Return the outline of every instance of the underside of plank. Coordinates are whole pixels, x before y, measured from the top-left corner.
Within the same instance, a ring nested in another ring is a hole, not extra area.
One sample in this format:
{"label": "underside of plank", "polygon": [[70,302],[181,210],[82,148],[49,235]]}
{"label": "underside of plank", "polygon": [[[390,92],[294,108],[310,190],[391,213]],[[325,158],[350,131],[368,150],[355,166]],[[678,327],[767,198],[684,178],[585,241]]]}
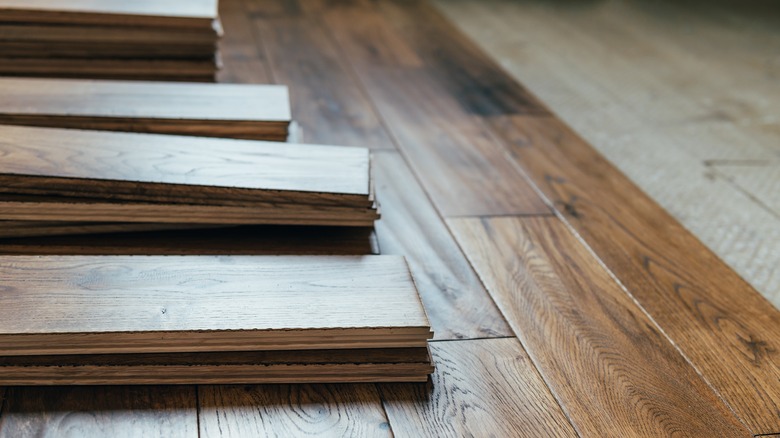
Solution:
{"label": "underside of plank", "polygon": [[422,347],[431,335],[428,321],[404,259],[394,256],[332,257],[300,256],[215,257],[205,256],[164,257],[88,256],[5,256],[0,259],[0,272],[4,281],[0,302],[0,355],[26,355],[193,351],[401,347]]}

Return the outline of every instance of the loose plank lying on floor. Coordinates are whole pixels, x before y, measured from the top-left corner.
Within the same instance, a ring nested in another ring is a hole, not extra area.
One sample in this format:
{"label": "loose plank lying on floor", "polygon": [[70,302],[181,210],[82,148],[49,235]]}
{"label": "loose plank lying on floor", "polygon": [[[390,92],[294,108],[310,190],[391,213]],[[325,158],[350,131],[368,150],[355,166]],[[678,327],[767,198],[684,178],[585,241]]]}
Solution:
{"label": "loose plank lying on floor", "polygon": [[277,143],[269,142],[159,135],[2,126],[0,132],[4,140],[0,147],[3,159],[0,163],[0,192],[10,193],[158,202],[227,205],[238,203],[245,205],[250,201],[341,206],[369,207],[372,203],[369,173],[369,152],[362,148],[290,144],[280,148]]}
{"label": "loose plank lying on floor", "polygon": [[0,357],[0,385],[118,385],[141,384],[224,384],[274,383],[417,382],[426,381],[433,368],[427,348],[380,349],[277,351],[202,353],[156,353],[148,354],[21,356]]}
{"label": "loose plank lying on floor", "polygon": [[515,116],[496,118],[492,121],[517,159],[575,229],[696,369],[754,434],[780,431],[780,382],[777,378],[780,358],[775,352],[780,350],[780,312],[713,253],[561,121],[555,118]]}
{"label": "loose plank lying on floor", "polygon": [[587,436],[667,436],[678,433],[688,436],[747,436],[748,432],[655,325],[559,218],[493,218],[484,220],[470,219],[448,221],[466,253],[533,360],[579,432]]}
{"label": "loose plank lying on floor", "polygon": [[[13,238],[0,240],[0,254],[15,255],[300,255],[361,255],[378,254],[378,249],[373,230],[369,228],[269,226],[238,226],[218,229],[176,230],[156,232],[55,236],[24,238]],[[181,226],[181,224],[118,224],[137,226]]]}
{"label": "loose plank lying on floor", "polygon": [[340,437],[349,436],[372,438],[377,437],[388,438],[393,436],[375,385],[362,384],[322,385],[306,385],[216,386],[199,386],[199,415],[200,437],[219,438],[318,436]]}
{"label": "loose plank lying on floor", "polygon": [[0,0],[0,22],[29,23],[58,23],[72,25],[115,25],[138,26],[196,28],[208,30],[212,29],[213,23],[217,18],[217,10],[218,0],[191,0],[184,2],[176,0],[135,0],[130,2],[122,0],[70,0],[66,2],[58,0]]}
{"label": "loose plank lying on floor", "polygon": [[182,438],[198,438],[197,394],[194,386],[133,386],[87,387],[62,386],[50,388],[34,387],[13,387],[8,390],[6,405],[0,418],[0,437],[7,438],[34,436],[66,436],[130,438],[140,436]]}
{"label": "loose plank lying on floor", "polygon": [[[110,130],[239,138],[285,140],[291,117],[289,98],[287,87],[276,85],[165,83],[126,81],[26,78],[1,78],[0,92],[4,97],[0,103],[0,123],[69,128]],[[173,74],[182,75],[181,65],[173,61]],[[14,60],[12,68],[22,68],[21,60]],[[161,74],[156,64],[151,73]],[[117,60],[117,65],[126,66],[126,62]],[[211,68],[206,74],[214,73]]]}
{"label": "loose plank lying on floor", "polygon": [[394,432],[399,436],[419,436],[576,437],[577,435],[519,343],[515,338],[432,342],[430,346],[436,369],[428,385],[382,384],[380,389]]}
{"label": "loose plank lying on floor", "polygon": [[331,257],[303,256],[212,257],[208,256],[140,256],[0,256],[0,272],[4,281],[0,301],[0,355],[100,354],[104,353],[319,349],[402,347],[423,347],[430,335],[429,324],[404,259],[396,256]]}

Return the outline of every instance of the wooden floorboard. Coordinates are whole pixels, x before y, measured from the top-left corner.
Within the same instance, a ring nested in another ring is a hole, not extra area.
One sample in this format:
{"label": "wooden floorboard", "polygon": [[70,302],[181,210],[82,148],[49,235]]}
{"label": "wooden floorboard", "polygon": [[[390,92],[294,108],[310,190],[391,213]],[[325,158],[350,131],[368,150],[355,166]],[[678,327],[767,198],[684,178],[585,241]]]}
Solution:
{"label": "wooden floorboard", "polygon": [[381,392],[394,433],[398,436],[459,436],[576,437],[577,435],[516,338],[499,339],[438,342],[431,343],[431,350],[437,369],[427,384],[379,384]]}
{"label": "wooden floorboard", "polygon": [[503,317],[495,306],[443,222],[399,154],[393,151],[374,152],[372,172],[376,185],[376,194],[382,213],[382,218],[375,223],[380,253],[404,255],[408,262],[431,323],[436,339],[462,339],[506,336],[512,334]]}
{"label": "wooden floorboard", "polygon": [[467,255],[577,430],[583,436],[703,436],[749,436],[748,432],[649,318],[559,218],[492,218],[451,220],[447,221]]}
{"label": "wooden floorboard", "polygon": [[[399,148],[431,197],[432,201],[444,216],[503,214],[546,214],[550,209],[530,186],[522,174],[506,160],[505,151],[490,137],[484,124],[470,116],[473,108],[464,108],[464,100],[469,101],[480,92],[468,88],[469,95],[456,94],[448,87],[447,74],[441,75],[444,67],[437,63],[428,63],[426,57],[431,51],[404,26],[405,22],[390,14],[380,12],[375,5],[352,1],[346,5],[335,5],[321,13],[338,43],[395,139]],[[373,28],[354,27],[349,24],[357,19],[384,22],[383,32],[374,32]],[[386,55],[376,63],[374,51],[365,47],[394,47],[392,56]],[[396,52],[411,53],[425,61],[420,67],[398,56]],[[402,18],[406,19],[417,11],[401,8]],[[451,66],[450,72],[461,70]]]}
{"label": "wooden floorboard", "polygon": [[390,427],[375,386],[363,384],[351,385],[293,385],[237,386],[199,386],[200,436],[204,438],[254,437],[329,436],[392,437]]}
{"label": "wooden floorboard", "polygon": [[0,437],[9,438],[40,436],[108,437],[127,438],[140,436],[186,438],[198,437],[198,417],[196,403],[196,391],[194,386],[108,386],[104,387],[54,387],[50,388],[28,387],[9,387],[4,409],[0,418]]}
{"label": "wooden floorboard", "polygon": [[267,58],[263,46],[258,47],[255,42],[251,19],[246,10],[244,0],[220,0],[219,4],[221,21],[224,29],[224,34],[219,43],[219,48],[223,66],[217,76],[218,82],[229,83],[251,83],[266,84],[273,83]]}
{"label": "wooden floorboard", "polygon": [[[511,129],[526,134],[525,146],[507,142],[507,146],[560,212],[622,283],[696,369],[754,434],[780,429],[780,382],[777,378],[778,360],[774,352],[780,350],[780,312],[666,212],[559,120],[547,117],[510,116]],[[506,118],[494,120],[498,130],[507,128]]]}
{"label": "wooden floorboard", "polygon": [[[302,127],[305,141],[339,145],[369,147],[373,149],[394,149],[394,145],[382,126],[369,101],[360,87],[356,87],[356,81],[320,19],[292,13],[268,17],[260,11],[251,15],[256,44],[266,48],[275,83],[286,85],[296,84],[291,91],[291,104],[293,108],[293,117]],[[274,3],[281,0],[247,0],[250,7],[253,2]]]}

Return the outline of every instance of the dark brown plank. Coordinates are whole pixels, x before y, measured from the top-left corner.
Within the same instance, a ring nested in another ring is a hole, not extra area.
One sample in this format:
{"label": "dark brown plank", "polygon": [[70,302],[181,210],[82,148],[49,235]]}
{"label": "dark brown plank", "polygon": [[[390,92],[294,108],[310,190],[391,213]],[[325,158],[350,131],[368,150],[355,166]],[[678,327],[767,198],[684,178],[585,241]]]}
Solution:
{"label": "dark brown plank", "polygon": [[204,438],[213,438],[268,436],[288,437],[297,436],[335,436],[386,437],[392,436],[376,387],[372,385],[268,385],[264,386],[201,386],[199,390],[200,436]]}
{"label": "dark brown plank", "polygon": [[780,351],[780,312],[675,220],[568,127],[555,118],[516,117],[492,119],[493,125],[506,141],[507,146],[557,208],[677,346],[704,378],[755,434],[780,430],[780,382],[777,378],[780,360],[775,352]]}
{"label": "dark brown plank", "polygon": [[524,87],[507,74],[480,48],[459,31],[454,25],[425,0],[407,0],[400,2],[377,2],[378,9],[382,16],[417,54],[431,70],[438,83],[451,96],[455,98],[464,112],[474,115],[489,116],[511,114],[547,114],[548,110]]}
{"label": "dark brown plank", "polygon": [[493,337],[512,335],[509,328],[455,242],[409,169],[397,152],[384,151],[373,153],[372,175],[375,179],[377,198],[383,213],[380,221],[376,222],[376,233],[382,254],[403,254],[408,261],[437,339],[451,339]]}
{"label": "dark brown plank", "polygon": [[[524,176],[507,158],[504,151],[487,132],[485,125],[475,118],[448,86],[448,77],[461,68],[442,69],[428,62],[428,51],[419,48],[413,40],[408,40],[405,29],[401,26],[384,25],[381,32],[372,31],[376,27],[351,26],[354,21],[384,22],[385,16],[380,16],[373,4],[365,5],[357,4],[353,7],[336,6],[326,11],[325,21],[372,99],[383,119],[398,142],[398,146],[423,184],[440,212],[445,216],[464,216],[504,214],[544,214],[549,212],[549,208],[530,186]],[[423,66],[417,66],[403,54],[412,53],[424,61]],[[444,41],[451,36],[447,33],[439,33],[434,37]],[[399,47],[392,50],[374,51],[375,47]],[[380,63],[375,53],[381,53]]]}
{"label": "dark brown plank", "polygon": [[0,254],[57,255],[75,254],[80,255],[287,255],[361,255],[379,253],[373,230],[366,228],[317,227],[250,226],[243,226],[220,229],[164,231],[153,232],[40,237],[5,239],[0,240]]}
{"label": "dark brown plank", "polygon": [[438,342],[431,343],[431,349],[437,369],[428,384],[383,384],[379,386],[395,436],[485,436],[508,437],[573,437],[577,435],[515,337],[502,339]]}
{"label": "dark brown plank", "polygon": [[697,374],[654,323],[558,218],[490,218],[447,221],[470,260],[580,434],[590,436],[745,436],[750,434],[728,408]]}
{"label": "dark brown plank", "polygon": [[369,101],[363,93],[347,64],[343,61],[329,34],[325,30],[319,18],[293,15],[276,16],[271,19],[256,14],[254,21],[256,43],[266,47],[274,78],[277,83],[290,86],[293,111],[293,117],[302,127],[306,141],[340,145],[369,147],[373,149],[394,149],[394,145],[381,125]]}
{"label": "dark brown plank", "polygon": [[218,74],[218,82],[233,83],[273,83],[270,72],[270,67],[264,53],[263,47],[259,47],[255,44],[252,24],[245,7],[245,0],[219,0],[220,19],[224,28],[224,34],[219,44],[222,61],[222,68]]}
{"label": "dark brown plank", "polygon": [[198,426],[195,388],[191,386],[167,387],[144,386],[138,387],[113,386],[109,387],[54,387],[50,388],[18,387],[8,388],[5,406],[0,421],[0,437],[9,438],[32,436],[71,436],[88,437],[97,436],[122,438],[127,437],[176,437],[189,438],[198,436]]}

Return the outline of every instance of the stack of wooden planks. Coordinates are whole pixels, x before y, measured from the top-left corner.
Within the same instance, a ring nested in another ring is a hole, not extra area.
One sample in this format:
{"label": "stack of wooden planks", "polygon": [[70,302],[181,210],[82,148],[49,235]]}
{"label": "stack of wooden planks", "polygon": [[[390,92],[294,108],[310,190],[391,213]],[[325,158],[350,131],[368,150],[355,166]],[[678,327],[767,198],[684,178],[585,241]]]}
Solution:
{"label": "stack of wooden planks", "polygon": [[48,234],[65,224],[75,232],[96,232],[90,227],[128,227],[132,230],[183,227],[251,224],[304,225],[370,227],[379,216],[371,181],[368,148],[291,144],[243,140],[12,126],[0,126],[0,137],[0,221],[12,221],[0,233],[3,237]]}
{"label": "stack of wooden planks", "polygon": [[216,84],[34,78],[0,78],[0,123],[18,125],[204,136],[279,141],[286,141],[291,121],[290,97],[287,87],[278,85]]}
{"label": "stack of wooden planks", "polygon": [[222,32],[217,10],[218,0],[67,0],[0,0],[0,75],[23,76],[109,78],[213,82],[218,68],[217,42]]}
{"label": "stack of wooden planks", "polygon": [[425,381],[433,368],[426,344],[433,334],[404,258],[393,256],[6,256],[0,258],[0,275],[3,279],[0,312],[0,385],[262,383]]}

